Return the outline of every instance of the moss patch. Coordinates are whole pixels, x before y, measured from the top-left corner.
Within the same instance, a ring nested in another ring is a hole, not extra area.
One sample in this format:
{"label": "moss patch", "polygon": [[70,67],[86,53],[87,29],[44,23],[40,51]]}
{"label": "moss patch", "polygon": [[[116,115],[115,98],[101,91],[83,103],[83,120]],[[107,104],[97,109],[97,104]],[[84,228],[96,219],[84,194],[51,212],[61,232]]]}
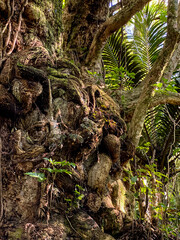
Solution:
{"label": "moss patch", "polygon": [[22,239],[23,229],[21,228],[17,228],[16,230],[8,233],[9,237],[8,235],[8,240],[15,240]]}
{"label": "moss patch", "polygon": [[46,47],[51,51],[52,51],[53,47],[59,40],[60,33],[62,32],[61,15],[62,17],[62,1],[60,0],[53,0],[43,1],[37,0],[34,2],[29,3],[25,10],[25,15],[27,19],[31,24],[36,25],[36,28],[32,28],[43,41]]}

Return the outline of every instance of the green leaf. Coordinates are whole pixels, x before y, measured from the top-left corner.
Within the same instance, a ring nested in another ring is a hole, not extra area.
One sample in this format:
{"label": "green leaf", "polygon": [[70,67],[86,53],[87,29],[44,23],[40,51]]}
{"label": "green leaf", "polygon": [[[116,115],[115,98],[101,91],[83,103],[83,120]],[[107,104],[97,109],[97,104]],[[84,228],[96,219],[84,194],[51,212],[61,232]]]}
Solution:
{"label": "green leaf", "polygon": [[160,184],[162,185],[164,184],[160,181],[156,179],[155,181]]}
{"label": "green leaf", "polygon": [[85,189],[81,186],[77,184],[77,185],[74,186],[80,189],[78,190],[80,190],[84,191]]}
{"label": "green leaf", "polygon": [[78,195],[80,195],[80,192],[76,190],[73,192]]}
{"label": "green leaf", "polygon": [[140,188],[141,192],[142,193],[146,193],[147,188],[146,187],[142,187]]}
{"label": "green leaf", "polygon": [[153,85],[158,88],[162,88],[162,85],[164,85],[160,82],[157,83]]}
{"label": "green leaf", "polygon": [[54,173],[56,171],[54,169],[50,168],[42,168],[40,169],[45,170],[51,173]]}
{"label": "green leaf", "polygon": [[81,200],[84,198],[84,194],[80,194],[82,195],[78,196],[78,198],[76,199]]}
{"label": "green leaf", "polygon": [[69,175],[73,175],[71,174],[73,173],[65,169],[56,169],[56,173],[65,173]]}
{"label": "green leaf", "polygon": [[132,184],[136,183],[137,179],[137,176],[133,176],[131,179],[131,183],[134,183]]}
{"label": "green leaf", "polygon": [[137,191],[134,195],[134,197],[138,198],[139,196],[138,192]]}
{"label": "green leaf", "polygon": [[72,200],[68,198],[66,198],[65,201],[70,202],[72,202]]}
{"label": "green leaf", "polygon": [[46,180],[44,173],[34,172],[28,172],[24,174],[27,175],[31,177],[38,178],[36,179],[40,182],[44,182],[42,181]]}

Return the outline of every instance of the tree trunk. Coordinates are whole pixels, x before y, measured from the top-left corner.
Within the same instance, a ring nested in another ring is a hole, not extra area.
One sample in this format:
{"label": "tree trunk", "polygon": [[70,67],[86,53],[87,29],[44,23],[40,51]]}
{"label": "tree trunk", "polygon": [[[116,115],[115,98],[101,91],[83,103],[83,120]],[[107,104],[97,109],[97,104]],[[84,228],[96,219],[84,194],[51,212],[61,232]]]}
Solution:
{"label": "tree trunk", "polygon": [[[62,1],[58,0],[41,1],[37,0],[13,1],[0,0],[0,135],[0,239],[9,239],[114,239],[124,224],[133,220],[134,200],[134,191],[130,183],[130,167],[129,160],[134,156],[135,148],[133,143],[127,137],[127,129],[125,121],[121,116],[121,107],[96,82],[91,73],[99,63],[101,50],[109,35],[116,30],[115,23],[119,26],[125,23],[148,2],[148,0],[126,1],[124,6],[121,10],[123,21],[118,20],[119,15],[109,17],[109,0],[92,1],[68,0],[62,16]],[[131,119],[135,109],[132,105]],[[133,130],[129,136],[135,138]],[[125,182],[124,177],[129,178]]]}
{"label": "tree trunk", "polygon": [[[1,39],[0,108],[0,133],[2,142],[0,182],[1,204],[1,228],[0,235],[1,239],[47,239],[63,239],[76,238],[87,239],[115,239],[109,235],[102,232],[102,227],[111,234],[117,232],[119,228],[123,226],[123,220],[130,208],[133,209],[133,201],[127,200],[125,194],[130,193],[128,189],[120,179],[123,172],[123,166],[132,155],[132,150],[127,153],[127,142],[120,137],[126,132],[126,124],[120,116],[120,108],[101,88],[94,84],[94,80],[84,67],[84,60],[98,26],[107,19],[109,1],[92,2],[86,1],[82,8],[78,8],[79,1],[70,1],[64,11],[64,48],[63,57],[61,57],[62,49],[60,44],[62,37],[61,12],[61,2],[53,0],[48,2],[32,1],[28,2],[8,1],[1,1],[0,7],[1,17]],[[53,168],[48,159],[59,161],[65,161],[76,164],[75,169],[66,163],[64,173],[51,174],[41,168]],[[33,178],[24,174],[28,172],[45,173],[47,179],[42,183]],[[120,149],[123,149],[123,158],[120,160]],[[76,195],[76,188],[84,195]],[[71,172],[70,176],[66,173],[65,169]],[[81,19],[82,24],[77,25]],[[87,223],[82,227],[83,222]],[[130,219],[132,214],[127,217]],[[79,190],[77,186],[81,186]]]}

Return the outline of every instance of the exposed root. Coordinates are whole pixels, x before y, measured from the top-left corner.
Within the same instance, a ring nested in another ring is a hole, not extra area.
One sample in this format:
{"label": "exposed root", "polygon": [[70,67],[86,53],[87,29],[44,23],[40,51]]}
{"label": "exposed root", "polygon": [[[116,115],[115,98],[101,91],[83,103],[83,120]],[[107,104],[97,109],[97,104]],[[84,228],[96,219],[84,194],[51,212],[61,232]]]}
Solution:
{"label": "exposed root", "polygon": [[25,7],[28,3],[28,0],[25,0],[25,1],[22,7],[20,14],[19,13],[18,27],[15,34],[14,38],[13,43],[10,49],[7,53],[7,55],[10,55],[13,51],[14,50],[18,35],[21,28],[22,19],[22,15],[24,11]]}

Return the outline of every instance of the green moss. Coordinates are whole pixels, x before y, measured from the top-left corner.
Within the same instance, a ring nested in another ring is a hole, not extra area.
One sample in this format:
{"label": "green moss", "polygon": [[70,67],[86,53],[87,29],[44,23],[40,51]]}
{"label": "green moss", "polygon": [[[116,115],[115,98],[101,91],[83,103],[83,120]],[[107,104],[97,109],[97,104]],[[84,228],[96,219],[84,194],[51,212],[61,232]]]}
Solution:
{"label": "green moss", "polygon": [[52,84],[55,83],[59,84],[58,83],[60,84],[58,85],[64,87],[62,86],[67,87],[68,87],[69,82],[66,76],[64,79],[62,76],[62,78],[51,76],[53,75],[49,75],[48,77],[52,82]]}
{"label": "green moss", "polygon": [[37,32],[41,32],[45,46],[50,52],[54,52],[53,48],[55,43],[59,41],[59,36],[62,31],[62,1],[60,0],[49,0],[45,1],[39,0],[35,0],[35,2],[34,3],[30,3],[27,11],[29,20],[37,24],[37,29],[41,28],[41,30]]}
{"label": "green moss", "polygon": [[57,28],[58,36],[62,31],[62,1],[58,0],[54,0],[55,10],[55,19]]}
{"label": "green moss", "polygon": [[70,61],[66,59],[63,59],[63,64],[66,66],[71,68],[72,70],[73,68],[73,72],[74,71],[76,75],[80,76],[80,70],[79,69],[73,61],[71,59]]}
{"label": "green moss", "polygon": [[[57,70],[53,68],[49,68],[47,69],[48,71],[49,76],[51,79],[52,80],[58,80],[58,78],[67,78],[70,76],[67,74],[61,73],[61,71],[59,70]],[[55,77],[57,78],[55,79],[56,78],[51,78],[52,76]]]}
{"label": "green moss", "polygon": [[17,228],[15,231],[11,232],[8,233],[8,240],[17,240],[22,239],[23,229],[21,228]]}
{"label": "green moss", "polygon": [[62,71],[66,68],[57,69],[48,67],[47,71],[48,71],[49,78],[51,78],[51,80],[56,80],[50,77],[52,76],[57,78],[58,81],[58,78],[63,79],[61,78],[65,79],[74,80],[79,87],[82,87],[83,86],[83,82],[78,78],[73,75],[72,75],[69,73],[65,74],[67,73],[62,73]]}
{"label": "green moss", "polygon": [[46,17],[43,11],[43,9],[39,9],[41,8],[36,5],[32,3],[31,4],[31,5],[33,16],[31,17],[35,19],[33,20],[39,21],[40,26],[41,25],[45,25],[46,23]]}

